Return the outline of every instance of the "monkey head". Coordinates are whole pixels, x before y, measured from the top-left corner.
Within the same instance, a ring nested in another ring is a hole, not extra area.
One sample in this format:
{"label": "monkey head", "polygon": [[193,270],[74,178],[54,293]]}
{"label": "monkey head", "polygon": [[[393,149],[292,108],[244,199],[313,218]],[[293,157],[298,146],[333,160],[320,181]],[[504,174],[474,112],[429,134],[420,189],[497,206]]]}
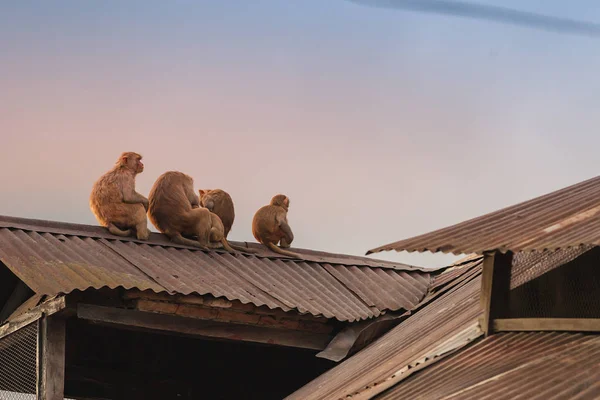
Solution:
{"label": "monkey head", "polygon": [[141,160],[142,160],[142,156],[140,154],[133,152],[124,152],[120,157],[116,164],[131,171],[135,174],[141,173],[144,169],[144,165]]}
{"label": "monkey head", "polygon": [[273,197],[270,204],[275,206],[279,206],[283,208],[287,211],[289,208],[290,202],[288,197],[282,194],[278,194]]}
{"label": "monkey head", "polygon": [[212,191],[210,190],[204,190],[200,189],[199,191],[199,195],[200,203],[202,207],[206,208],[212,212],[214,208],[214,201],[207,195]]}

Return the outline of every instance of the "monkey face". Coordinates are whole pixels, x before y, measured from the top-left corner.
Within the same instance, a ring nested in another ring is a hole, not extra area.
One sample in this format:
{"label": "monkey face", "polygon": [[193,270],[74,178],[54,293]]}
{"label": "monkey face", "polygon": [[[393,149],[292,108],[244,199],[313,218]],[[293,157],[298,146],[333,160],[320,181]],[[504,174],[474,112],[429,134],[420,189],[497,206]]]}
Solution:
{"label": "monkey face", "polygon": [[144,168],[144,164],[142,163],[141,158],[138,158],[136,161],[136,167],[135,169],[137,173],[139,173],[143,172]]}
{"label": "monkey face", "polygon": [[282,194],[277,194],[279,195],[274,196],[271,201],[271,205],[273,205],[283,207],[286,209],[289,208],[289,198],[286,196]]}

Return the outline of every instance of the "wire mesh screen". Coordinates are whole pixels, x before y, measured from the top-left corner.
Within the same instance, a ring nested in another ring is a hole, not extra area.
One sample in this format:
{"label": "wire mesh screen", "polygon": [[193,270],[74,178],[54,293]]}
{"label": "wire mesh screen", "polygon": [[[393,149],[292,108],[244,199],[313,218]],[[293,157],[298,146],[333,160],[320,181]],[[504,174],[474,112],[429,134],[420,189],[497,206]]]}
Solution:
{"label": "wire mesh screen", "polygon": [[514,255],[512,264],[511,275],[511,282],[510,286],[511,290],[516,288],[528,282],[533,280],[552,270],[560,267],[576,259],[593,248],[595,246],[583,245],[582,246],[562,249],[556,251],[534,252],[521,252]]}
{"label": "wire mesh screen", "polygon": [[38,323],[37,321],[12,333],[5,337],[0,339],[0,400],[36,400],[37,372],[37,343]]}
{"label": "wire mesh screen", "polygon": [[[540,266],[534,274],[535,278],[525,282],[510,291],[509,296],[509,317],[514,318],[600,318],[600,248],[596,247],[581,254],[573,251],[566,252],[561,255],[555,253],[550,263],[533,263],[533,269],[536,264]],[[538,274],[543,269],[545,273]]]}

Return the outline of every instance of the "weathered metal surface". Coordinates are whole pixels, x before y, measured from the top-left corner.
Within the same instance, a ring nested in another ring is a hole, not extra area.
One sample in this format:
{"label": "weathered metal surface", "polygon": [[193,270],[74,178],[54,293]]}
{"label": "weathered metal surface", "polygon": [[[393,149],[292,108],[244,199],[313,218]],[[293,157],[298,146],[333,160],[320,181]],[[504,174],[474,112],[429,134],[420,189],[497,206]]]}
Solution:
{"label": "weathered metal surface", "polygon": [[[104,227],[69,223],[21,218],[0,215],[0,228],[7,228],[40,233],[49,233],[61,235],[100,239],[118,240],[122,242],[129,242],[142,244],[164,246],[172,248],[179,248],[196,249],[186,246],[172,243],[163,234],[151,233],[148,241],[141,241],[131,237],[119,237],[111,235]],[[396,269],[404,271],[409,270],[426,271],[426,269],[414,266],[369,258],[330,253],[312,250],[292,248],[296,253],[300,252],[304,261],[310,261],[322,263],[378,267]],[[231,243],[246,247],[252,248],[257,252],[256,256],[260,258],[264,257],[272,259],[288,259],[287,257],[279,255],[256,243],[240,242],[231,241]],[[214,251],[218,253],[224,251]]]}
{"label": "weathered metal surface", "polygon": [[395,399],[521,399],[600,399],[600,335],[587,335],[576,333],[556,333],[528,332],[526,333],[509,333],[493,335],[464,349],[412,376],[375,398],[380,400]]}
{"label": "weathered metal surface", "polygon": [[553,250],[584,245],[600,245],[600,176],[549,194],[473,219],[448,227],[425,234],[379,247],[369,251],[368,254],[383,251],[427,251],[460,254],[481,253],[492,250],[509,251],[534,251]]}
{"label": "weathered metal surface", "polygon": [[483,256],[475,255],[466,257],[460,260],[448,268],[443,270],[443,272],[439,274],[434,276],[432,286],[431,284],[430,290],[434,290],[439,287],[443,286],[459,278],[465,274],[469,270],[475,267],[481,266],[482,264]]}
{"label": "weathered metal surface", "polygon": [[439,356],[462,347],[482,333],[477,324],[481,311],[479,296],[481,280],[478,275],[474,276],[468,273],[472,269],[464,268],[468,281],[463,281],[461,276],[456,276],[454,285],[447,285],[448,290],[380,338],[341,364],[322,375],[286,398],[289,399],[336,399],[349,398],[366,399],[377,394],[391,381],[398,379],[410,370]]}
{"label": "weathered metal surface", "polygon": [[113,237],[100,227],[0,217],[0,260],[6,265],[37,294],[55,294],[101,287],[148,290],[182,294],[206,294],[287,311],[292,310],[344,321],[354,321],[375,317],[388,310],[411,309],[419,303],[427,292],[430,281],[430,273],[400,264],[357,257],[294,249],[308,260],[285,259],[267,250],[260,250],[258,255],[229,254],[221,251],[206,252],[182,246],[171,245],[162,235],[153,234],[148,242]]}

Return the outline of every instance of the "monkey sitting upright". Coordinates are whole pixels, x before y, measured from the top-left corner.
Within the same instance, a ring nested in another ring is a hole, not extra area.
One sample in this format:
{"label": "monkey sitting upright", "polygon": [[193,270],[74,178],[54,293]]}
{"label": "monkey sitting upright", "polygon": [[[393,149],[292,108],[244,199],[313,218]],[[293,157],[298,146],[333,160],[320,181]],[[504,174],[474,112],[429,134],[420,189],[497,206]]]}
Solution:
{"label": "monkey sitting upright", "polygon": [[[172,242],[201,248],[206,250],[223,247],[228,251],[234,252],[234,249],[230,246],[225,237],[223,224],[218,216],[205,208],[198,208],[199,200],[193,189],[193,178],[183,173],[175,171],[170,171],[161,175],[154,184],[149,194],[149,201],[148,216],[155,227],[167,236]],[[183,236],[197,237],[197,240],[192,240]]]}
{"label": "monkey sitting upright", "polygon": [[89,202],[90,208],[100,224],[106,227],[111,234],[125,237],[133,235],[133,230],[137,239],[146,240],[150,237],[147,225],[146,211],[148,208],[148,199],[135,191],[135,179],[137,174],[143,172],[144,166],[141,161],[142,156],[133,152],[124,152],[119,158],[113,168],[98,179],[93,186]]}
{"label": "monkey sitting upright", "polygon": [[274,252],[296,258],[303,258],[298,254],[277,247],[278,242],[282,248],[289,248],[294,238],[294,236],[287,220],[287,214],[290,202],[288,197],[282,194],[278,194],[272,198],[270,204],[262,207],[256,212],[253,219],[252,228],[253,234],[257,241],[266,246]]}

